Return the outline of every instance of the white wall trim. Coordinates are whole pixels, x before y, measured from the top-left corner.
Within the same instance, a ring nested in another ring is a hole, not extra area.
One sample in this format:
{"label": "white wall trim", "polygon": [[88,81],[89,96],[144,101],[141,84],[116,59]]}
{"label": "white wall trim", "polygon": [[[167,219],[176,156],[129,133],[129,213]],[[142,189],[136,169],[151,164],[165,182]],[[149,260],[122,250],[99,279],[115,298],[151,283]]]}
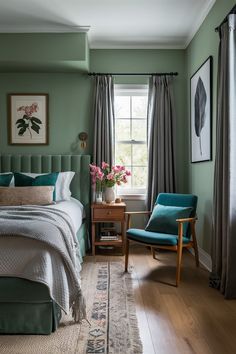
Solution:
{"label": "white wall trim", "polygon": [[[202,249],[203,248],[198,247],[199,255],[199,261],[210,273],[212,270],[212,262],[211,257],[207,252]],[[190,253],[194,255],[194,251],[193,249],[189,249]]]}
{"label": "white wall trim", "polygon": [[38,26],[26,26],[28,27],[20,26],[14,26],[0,25],[0,33],[52,33],[78,33],[83,32],[81,33],[86,33],[90,30],[90,26],[77,26],[57,25],[51,25],[42,27],[42,26],[36,27]]}
{"label": "white wall trim", "polygon": [[146,50],[151,49],[156,49],[171,50],[176,49],[180,50],[186,48],[186,39],[185,39],[180,43],[175,43],[175,37],[173,37],[172,41],[169,43],[165,43],[165,44],[161,42],[159,43],[157,39],[157,43],[137,43],[135,44],[131,42],[125,43],[114,44],[114,42],[101,42],[90,40],[90,36],[89,38],[89,48],[92,49],[142,49]]}

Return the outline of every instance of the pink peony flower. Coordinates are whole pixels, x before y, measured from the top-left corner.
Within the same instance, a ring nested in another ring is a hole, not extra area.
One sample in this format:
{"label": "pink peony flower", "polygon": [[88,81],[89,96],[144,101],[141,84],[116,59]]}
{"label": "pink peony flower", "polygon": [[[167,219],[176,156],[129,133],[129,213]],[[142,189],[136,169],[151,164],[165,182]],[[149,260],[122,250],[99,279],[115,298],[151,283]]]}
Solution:
{"label": "pink peony flower", "polygon": [[123,175],[122,180],[123,183],[127,183],[128,182],[127,179],[126,175]]}
{"label": "pink peony flower", "polygon": [[119,173],[120,171],[120,170],[117,166],[113,166],[112,169],[114,173]]}
{"label": "pink peony flower", "polygon": [[31,108],[32,113],[37,112],[39,108],[37,103],[33,102],[35,103],[32,103]]}
{"label": "pink peony flower", "polygon": [[[120,185],[123,183],[127,183],[128,181],[126,177],[131,175],[130,171],[125,169],[125,166],[118,165],[112,166],[111,166],[107,163],[103,161],[101,167],[94,164],[90,164],[90,172],[93,185],[98,185],[101,187],[110,186],[108,187],[113,187],[115,184]],[[37,107],[32,107],[32,109],[37,109]]]}
{"label": "pink peony flower", "polygon": [[112,172],[110,173],[106,176],[107,180],[114,180],[114,174]]}
{"label": "pink peony flower", "polygon": [[89,164],[90,168],[93,172],[96,171],[97,168],[96,165],[92,164]]}
{"label": "pink peony flower", "polygon": [[98,171],[96,175],[97,175],[97,177],[101,182],[103,180],[104,174],[101,170],[99,171]]}
{"label": "pink peony flower", "polygon": [[102,162],[102,169],[105,169],[109,167],[109,164],[105,162]]}

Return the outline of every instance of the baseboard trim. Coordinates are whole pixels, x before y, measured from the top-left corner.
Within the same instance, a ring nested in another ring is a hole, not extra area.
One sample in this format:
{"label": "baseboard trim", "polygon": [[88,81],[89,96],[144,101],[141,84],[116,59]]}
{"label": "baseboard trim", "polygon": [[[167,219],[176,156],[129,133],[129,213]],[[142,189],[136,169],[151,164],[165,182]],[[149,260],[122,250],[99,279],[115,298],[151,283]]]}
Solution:
{"label": "baseboard trim", "polygon": [[[210,273],[212,270],[212,262],[211,257],[207,252],[202,249],[203,248],[198,247],[199,257],[199,261]],[[189,249],[190,253],[194,255],[194,251],[193,249]]]}

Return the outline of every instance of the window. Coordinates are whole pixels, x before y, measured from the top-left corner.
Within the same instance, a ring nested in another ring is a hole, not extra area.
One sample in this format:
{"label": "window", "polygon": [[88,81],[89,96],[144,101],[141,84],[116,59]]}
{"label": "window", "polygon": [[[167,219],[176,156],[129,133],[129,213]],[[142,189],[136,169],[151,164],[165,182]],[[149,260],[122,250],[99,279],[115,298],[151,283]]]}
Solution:
{"label": "window", "polygon": [[148,90],[147,86],[133,85],[115,85],[115,163],[118,165],[125,165],[125,167],[131,171],[132,176],[128,178],[128,183],[119,186],[117,192],[124,195],[133,194],[146,194],[147,174],[147,100]]}

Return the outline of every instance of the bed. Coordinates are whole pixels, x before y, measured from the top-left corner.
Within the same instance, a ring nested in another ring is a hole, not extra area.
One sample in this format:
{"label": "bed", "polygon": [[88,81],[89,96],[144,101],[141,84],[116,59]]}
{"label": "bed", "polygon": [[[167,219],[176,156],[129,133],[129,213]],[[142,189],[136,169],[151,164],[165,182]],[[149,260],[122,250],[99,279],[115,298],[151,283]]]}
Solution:
{"label": "bed", "polygon": [[[9,172],[9,171],[16,172],[45,173],[69,171],[74,171],[75,174],[71,184],[72,199],[69,201],[63,201],[49,207],[60,213],[61,210],[69,214],[75,229],[80,251],[79,257],[81,263],[89,244],[88,230],[89,226],[90,180],[89,170],[90,156],[86,155],[0,155],[0,173]],[[19,277],[8,277],[0,275],[0,333],[4,333],[45,334],[49,334],[57,329],[61,316],[61,310],[57,303],[50,296],[48,287],[44,284]],[[2,248],[0,252],[5,252]],[[83,205],[83,210],[80,206]]]}

